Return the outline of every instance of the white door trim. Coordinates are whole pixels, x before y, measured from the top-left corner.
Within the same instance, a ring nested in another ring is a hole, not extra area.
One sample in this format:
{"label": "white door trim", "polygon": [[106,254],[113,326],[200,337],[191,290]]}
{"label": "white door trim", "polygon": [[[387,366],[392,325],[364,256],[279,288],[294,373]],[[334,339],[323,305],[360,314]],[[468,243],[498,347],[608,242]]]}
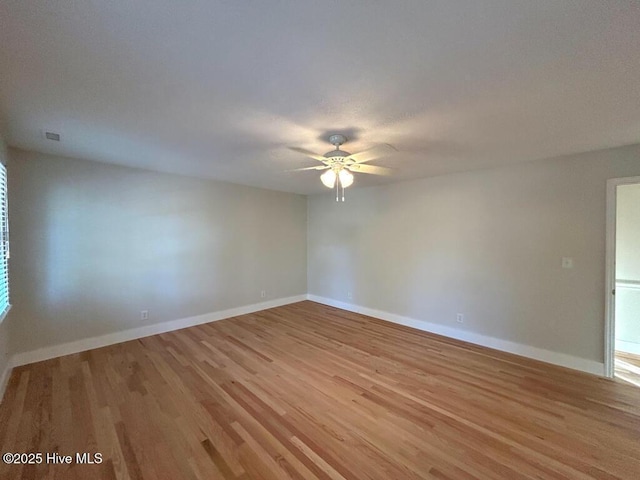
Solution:
{"label": "white door trim", "polygon": [[604,360],[605,368],[605,375],[608,377],[614,377],[615,333],[615,297],[612,292],[615,290],[615,262],[616,252],[615,248],[616,240],[616,199],[617,188],[619,185],[634,184],[640,184],[640,176],[635,177],[615,178],[607,180],[606,195],[606,227],[605,280],[605,327],[604,338],[605,356]]}

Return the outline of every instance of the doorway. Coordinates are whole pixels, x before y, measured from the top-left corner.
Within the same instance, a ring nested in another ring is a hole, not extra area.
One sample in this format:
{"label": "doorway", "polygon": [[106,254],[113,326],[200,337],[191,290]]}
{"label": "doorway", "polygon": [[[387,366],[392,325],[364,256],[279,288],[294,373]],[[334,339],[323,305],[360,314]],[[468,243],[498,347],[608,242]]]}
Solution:
{"label": "doorway", "polygon": [[607,197],[606,298],[605,367],[607,376],[616,378],[627,383],[640,387],[640,177],[610,179],[607,184]]}

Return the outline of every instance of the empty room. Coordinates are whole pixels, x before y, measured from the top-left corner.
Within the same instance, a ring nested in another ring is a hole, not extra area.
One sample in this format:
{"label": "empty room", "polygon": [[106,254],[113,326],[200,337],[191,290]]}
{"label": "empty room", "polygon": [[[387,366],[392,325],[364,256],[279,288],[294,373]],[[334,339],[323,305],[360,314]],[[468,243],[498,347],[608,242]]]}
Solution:
{"label": "empty room", "polygon": [[227,1],[147,1],[0,0],[0,479],[199,480],[640,479],[640,3],[636,0]]}

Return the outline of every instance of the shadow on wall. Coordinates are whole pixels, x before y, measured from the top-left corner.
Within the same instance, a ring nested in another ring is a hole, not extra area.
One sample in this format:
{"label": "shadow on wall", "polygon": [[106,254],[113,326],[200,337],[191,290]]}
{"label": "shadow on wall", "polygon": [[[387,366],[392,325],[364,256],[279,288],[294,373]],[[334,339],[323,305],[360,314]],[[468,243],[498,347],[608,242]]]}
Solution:
{"label": "shadow on wall", "polygon": [[[298,195],[239,186],[221,182],[153,172],[16,150],[11,157],[11,205],[13,252],[12,258],[13,312],[20,320],[12,325],[19,351],[26,351],[169,321],[216,312],[306,293],[306,199]],[[261,290],[269,290],[262,298]]]}
{"label": "shadow on wall", "polygon": [[[16,311],[30,324],[36,325],[42,344],[46,339],[74,337],[60,332],[81,332],[84,337],[137,327],[156,322],[205,313],[231,306],[215,300],[242,281],[242,272],[233,269],[233,244],[239,233],[224,228],[220,211],[213,212],[208,208],[219,199],[207,187],[187,189],[179,183],[197,182],[190,179],[169,180],[146,172],[87,164],[87,172],[80,168],[47,181],[32,177],[25,191],[29,192],[33,216],[22,215],[16,232],[28,232],[15,254],[16,263],[21,265],[16,291]],[[140,311],[151,310],[149,319],[141,319]],[[227,272],[226,278],[221,278],[221,272]]]}
{"label": "shadow on wall", "polygon": [[[130,184],[102,192],[93,184],[76,183],[72,189],[63,184],[56,184],[46,191],[43,202],[47,207],[43,220],[42,238],[34,238],[29,251],[44,251],[42,274],[34,277],[43,284],[35,287],[44,293],[38,310],[52,316],[65,315],[80,321],[102,317],[108,312],[109,322],[118,324],[143,306],[172,304],[172,308],[180,309],[207,299],[212,285],[224,283],[217,275],[224,255],[224,235],[211,224],[201,222],[204,213],[194,210],[198,202],[183,201],[177,192],[168,190],[152,192],[138,186],[133,193]],[[166,199],[162,204],[154,201],[159,197]]]}

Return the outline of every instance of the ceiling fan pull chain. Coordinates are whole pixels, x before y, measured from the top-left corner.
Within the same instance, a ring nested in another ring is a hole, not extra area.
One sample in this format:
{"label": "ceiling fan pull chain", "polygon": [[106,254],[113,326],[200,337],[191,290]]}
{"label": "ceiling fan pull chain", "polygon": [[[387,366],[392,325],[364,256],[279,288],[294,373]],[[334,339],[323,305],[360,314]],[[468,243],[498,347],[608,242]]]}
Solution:
{"label": "ceiling fan pull chain", "polygon": [[[343,185],[342,187],[342,202],[346,201],[345,200],[344,191],[345,191],[345,187]],[[340,182],[341,184],[342,186],[342,182]]]}

